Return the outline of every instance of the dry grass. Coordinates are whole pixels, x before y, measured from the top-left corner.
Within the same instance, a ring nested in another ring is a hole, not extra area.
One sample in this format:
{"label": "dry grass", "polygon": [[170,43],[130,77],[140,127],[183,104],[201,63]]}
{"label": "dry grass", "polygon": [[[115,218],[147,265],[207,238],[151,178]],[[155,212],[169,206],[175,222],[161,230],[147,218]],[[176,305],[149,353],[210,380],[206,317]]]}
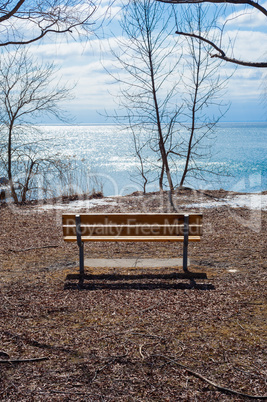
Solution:
{"label": "dry grass", "polygon": [[[0,398],[4,401],[203,401],[243,401],[247,398],[220,390],[193,374],[198,373],[216,383],[244,394],[266,395],[266,271],[264,265],[266,250],[264,234],[266,230],[266,212],[261,212],[259,231],[251,230],[243,224],[252,220],[250,211],[245,209],[233,210],[225,208],[211,209],[204,212],[205,223],[203,240],[198,244],[190,244],[189,252],[195,271],[207,272],[208,278],[200,289],[189,289],[186,281],[165,279],[163,269],[161,279],[153,280],[145,279],[113,282],[106,280],[98,281],[80,292],[74,287],[66,288],[65,276],[76,271],[78,254],[76,245],[63,244],[61,233],[60,218],[57,212],[37,212],[30,206],[17,209],[1,208],[1,227],[0,264],[2,285],[0,294],[1,350],[9,355],[10,359],[21,359],[47,357],[45,361],[0,364]],[[180,255],[183,247],[163,244],[86,244],[86,257],[175,257]],[[123,210],[138,211],[142,209],[142,198],[133,196],[118,200],[118,206],[109,207],[109,211],[121,210],[123,201]],[[155,194],[146,200],[146,207],[152,211],[160,209]],[[97,210],[106,210],[104,206]]]}

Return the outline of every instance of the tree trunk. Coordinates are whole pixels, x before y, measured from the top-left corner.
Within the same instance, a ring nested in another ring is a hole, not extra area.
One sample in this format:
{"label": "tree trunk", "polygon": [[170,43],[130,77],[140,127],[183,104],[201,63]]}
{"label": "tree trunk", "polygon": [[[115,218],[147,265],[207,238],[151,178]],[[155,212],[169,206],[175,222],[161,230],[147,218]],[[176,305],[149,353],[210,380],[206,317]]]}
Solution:
{"label": "tree trunk", "polygon": [[160,191],[163,191],[163,185],[164,169],[164,163],[162,163],[161,172],[159,179],[159,187]]}
{"label": "tree trunk", "polygon": [[[153,98],[155,108],[157,125],[157,129],[159,138],[158,143],[159,141],[159,147],[163,164],[163,168],[164,166],[170,190],[172,192],[174,188],[171,176],[171,173],[169,168],[167,155],[164,143],[164,140],[162,131],[161,122],[158,103],[157,96],[156,86],[155,81],[153,64],[151,52],[149,49],[149,59],[150,71],[152,88]],[[151,50],[149,32],[147,32],[147,37],[149,45],[149,47]]]}
{"label": "tree trunk", "polygon": [[28,171],[27,169],[27,176],[25,184],[23,190],[22,194],[22,198],[21,201],[24,202],[26,201],[27,193],[29,189],[29,184],[32,174],[35,163],[35,161],[31,160],[30,167]]}
{"label": "tree trunk", "polygon": [[195,131],[196,113],[196,109],[197,101],[199,86],[199,79],[201,60],[201,45],[199,41],[198,55],[197,62],[196,60],[197,66],[196,78],[195,83],[195,90],[193,103],[192,107],[191,128],[190,133],[190,137],[187,150],[186,161],[182,177],[180,183],[180,187],[184,186],[183,185],[188,171],[192,148],[192,143]]}
{"label": "tree trunk", "polygon": [[12,174],[12,133],[14,122],[15,121],[12,121],[9,127],[8,140],[8,174],[9,184],[11,192],[11,195],[13,199],[16,204],[18,203],[18,198],[15,189]]}

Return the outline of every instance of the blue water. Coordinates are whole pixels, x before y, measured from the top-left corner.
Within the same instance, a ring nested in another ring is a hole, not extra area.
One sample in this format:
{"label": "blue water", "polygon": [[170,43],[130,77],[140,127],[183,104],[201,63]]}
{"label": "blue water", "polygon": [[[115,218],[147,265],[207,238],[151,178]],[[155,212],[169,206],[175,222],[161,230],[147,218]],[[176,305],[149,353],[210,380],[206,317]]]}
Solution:
{"label": "blue water", "polygon": [[[66,186],[71,182],[76,192],[86,192],[93,189],[97,190],[102,189],[105,195],[123,195],[142,189],[142,181],[138,172],[139,162],[135,155],[131,133],[116,126],[41,126],[41,132],[52,153],[57,154],[61,160],[68,161],[72,167],[67,173],[68,177],[64,183],[53,183],[57,189],[57,193],[64,192],[61,187]],[[214,140],[210,142],[212,158],[198,161],[200,168],[208,170],[203,175],[204,180],[189,176],[186,185],[196,188],[232,190],[242,192],[255,192],[267,190],[266,153],[266,145],[267,123],[224,123],[216,128]],[[174,183],[179,183],[185,161],[177,159],[176,169],[171,165]],[[156,156],[150,151],[147,156],[146,166],[151,168],[151,163],[156,165],[159,163]],[[158,181],[154,180],[147,185],[147,191],[158,191]],[[211,168],[224,173],[218,176],[210,173]],[[156,173],[151,171],[151,180],[156,177]]]}
{"label": "blue water", "polygon": [[218,154],[212,158],[219,163],[224,165],[229,170],[230,177],[221,178],[215,188],[221,185],[224,189],[243,192],[250,192],[263,191],[267,189],[267,162],[266,158],[267,150],[267,123],[223,123],[217,129],[217,141],[214,147],[214,151]]}

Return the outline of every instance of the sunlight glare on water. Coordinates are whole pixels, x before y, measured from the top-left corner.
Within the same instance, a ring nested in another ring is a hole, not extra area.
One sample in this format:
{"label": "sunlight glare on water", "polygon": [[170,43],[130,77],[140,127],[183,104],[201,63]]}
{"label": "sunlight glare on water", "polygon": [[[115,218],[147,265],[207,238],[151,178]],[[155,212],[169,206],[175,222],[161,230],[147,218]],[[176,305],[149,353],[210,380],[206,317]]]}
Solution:
{"label": "sunlight glare on water", "polygon": [[[117,126],[104,125],[100,126],[43,126],[39,127],[52,153],[60,155],[61,160],[75,161],[77,165],[77,175],[80,169],[83,176],[85,171],[98,175],[105,195],[116,195],[113,191],[126,192],[128,187],[130,191],[142,190],[141,180],[138,174],[139,161],[135,154],[131,132]],[[215,134],[216,142],[211,144],[212,157],[210,161],[203,160],[199,162],[199,166],[207,171],[204,175],[206,181],[197,180],[192,176],[185,184],[195,188],[201,188],[234,190],[242,192],[252,192],[266,190],[266,143],[267,123],[224,123],[217,127]],[[184,160],[178,160],[176,165],[177,171],[173,173],[174,181],[178,184],[184,167]],[[148,163],[158,164],[158,157],[151,151],[147,156],[145,167],[152,166]],[[213,176],[208,172],[214,168],[226,171],[227,176]],[[150,191],[157,190],[157,180],[149,186]]]}

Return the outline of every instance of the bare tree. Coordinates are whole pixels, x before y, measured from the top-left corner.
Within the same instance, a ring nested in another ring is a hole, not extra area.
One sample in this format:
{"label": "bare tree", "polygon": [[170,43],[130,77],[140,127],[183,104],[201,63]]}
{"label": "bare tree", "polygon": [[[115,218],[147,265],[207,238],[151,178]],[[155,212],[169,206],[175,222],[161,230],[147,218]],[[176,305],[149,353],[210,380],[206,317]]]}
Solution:
{"label": "bare tree", "polygon": [[54,69],[53,64],[39,65],[26,49],[18,48],[15,51],[2,53],[0,61],[0,139],[2,165],[5,170],[8,177],[12,197],[17,204],[19,200],[14,181],[14,173],[19,171],[21,176],[22,165],[24,168],[24,184],[20,181],[17,190],[23,188],[22,197],[22,201],[26,199],[26,194],[29,188],[29,182],[34,173],[39,172],[42,164],[51,165],[54,163],[48,152],[41,157],[40,152],[40,143],[34,140],[32,124],[34,118],[44,114],[53,115],[59,118],[63,118],[63,113],[58,106],[58,102],[66,99],[69,95],[69,90],[65,87],[60,87],[59,84],[54,84]]}
{"label": "bare tree", "polygon": [[50,34],[62,34],[67,33],[71,35],[80,34],[87,34],[93,30],[95,22],[93,18],[101,4],[101,0],[66,0],[62,1],[56,0],[46,0],[30,1],[23,0],[17,1],[12,0],[8,1],[0,1],[0,46],[24,44],[28,44],[39,40]]}
{"label": "bare tree", "polygon": [[[180,107],[176,104],[175,99],[178,82],[176,71],[180,58],[175,51],[176,45],[176,40],[168,34],[173,30],[175,23],[172,13],[163,13],[161,5],[156,3],[152,0],[134,0],[125,5],[121,26],[126,38],[118,40],[118,48],[120,52],[112,52],[121,67],[122,75],[114,78],[121,84],[120,106],[127,112],[118,119],[128,123],[134,134],[135,147],[140,142],[136,139],[140,132],[145,133],[147,146],[157,155],[158,161],[157,169],[160,173],[158,179],[160,188],[162,191],[165,177],[171,192],[174,188],[169,161],[170,152],[175,152],[177,146],[171,141],[177,130],[176,123],[180,112]],[[138,156],[141,162],[142,170],[142,154],[146,147],[142,146],[138,148]]]}
{"label": "bare tree", "polygon": [[[209,45],[219,53],[211,53],[211,57],[219,58],[225,61],[240,65],[249,67],[266,68],[267,66],[267,61],[255,62],[243,60],[239,60],[235,58],[229,57],[226,55],[226,51],[222,49],[218,43],[216,44],[211,38],[204,36],[200,35],[197,33],[192,32],[176,31],[176,35],[177,34],[201,40]],[[248,5],[256,9],[260,12],[267,17],[267,9],[261,5],[257,2],[252,0],[155,0],[162,3],[177,4],[189,4],[204,3],[223,4]]]}
{"label": "bare tree", "polygon": [[[214,137],[214,131],[218,122],[224,115],[227,110],[226,106],[221,99],[229,76],[221,77],[219,72],[222,61],[209,58],[209,47],[199,39],[197,40],[186,37],[183,44],[184,52],[185,68],[186,74],[183,75],[183,80],[185,91],[183,98],[184,106],[184,113],[186,117],[187,124],[182,125],[187,133],[186,139],[182,144],[183,150],[180,151],[184,158],[184,166],[180,182],[180,188],[184,185],[186,179],[192,176],[199,179],[205,179],[205,173],[218,173],[206,167],[212,155],[211,151],[211,147]],[[200,36],[204,32],[211,31],[211,27],[216,24],[217,18],[217,13],[213,14],[213,19],[210,21],[210,13],[208,8],[204,8],[198,4],[192,8],[186,9],[180,17],[180,24],[187,29],[192,31],[194,30],[198,32]],[[210,111],[210,107],[215,107],[216,115],[211,115]],[[215,40],[216,32],[213,33]]]}
{"label": "bare tree", "polygon": [[140,140],[140,136],[138,136],[135,130],[136,129],[132,129],[132,135],[134,144],[135,156],[138,158],[139,162],[138,172],[138,176],[141,176],[143,188],[143,193],[145,194],[146,193],[146,189],[148,182],[149,181],[148,176],[150,172],[150,168],[146,168],[146,161],[143,157],[142,153],[143,149],[147,146],[147,142],[141,142]]}
{"label": "bare tree", "polygon": [[[171,205],[172,203],[172,190],[177,187],[182,187],[188,177],[203,178],[208,169],[202,166],[208,165],[210,155],[210,141],[214,136],[213,130],[223,114],[223,105],[220,97],[227,79],[221,78],[218,68],[222,61],[209,58],[207,54],[207,44],[187,38],[179,38],[179,44],[170,33],[174,22],[154,1],[141,0],[129,3],[123,20],[122,27],[129,41],[119,42],[120,55],[116,54],[117,59],[127,74],[123,73],[119,80],[122,85],[121,92],[120,104],[126,113],[119,117],[126,122],[133,133],[135,152],[140,162],[139,174],[143,180],[144,188],[148,182],[148,178],[154,180],[156,171],[158,176],[159,188],[163,189],[164,177],[168,179],[168,183]],[[210,25],[206,17],[208,10],[198,6],[195,13],[188,11],[179,17],[182,25],[190,29],[197,28],[199,33],[209,29]],[[216,108],[217,117],[210,116],[209,106]],[[180,24],[174,12],[170,8],[171,16],[175,18],[175,24]],[[157,160],[150,158],[151,150],[156,156]],[[216,24],[216,13],[211,24]],[[183,52],[182,56],[178,58],[177,53]],[[163,14],[167,20],[163,21]]]}

